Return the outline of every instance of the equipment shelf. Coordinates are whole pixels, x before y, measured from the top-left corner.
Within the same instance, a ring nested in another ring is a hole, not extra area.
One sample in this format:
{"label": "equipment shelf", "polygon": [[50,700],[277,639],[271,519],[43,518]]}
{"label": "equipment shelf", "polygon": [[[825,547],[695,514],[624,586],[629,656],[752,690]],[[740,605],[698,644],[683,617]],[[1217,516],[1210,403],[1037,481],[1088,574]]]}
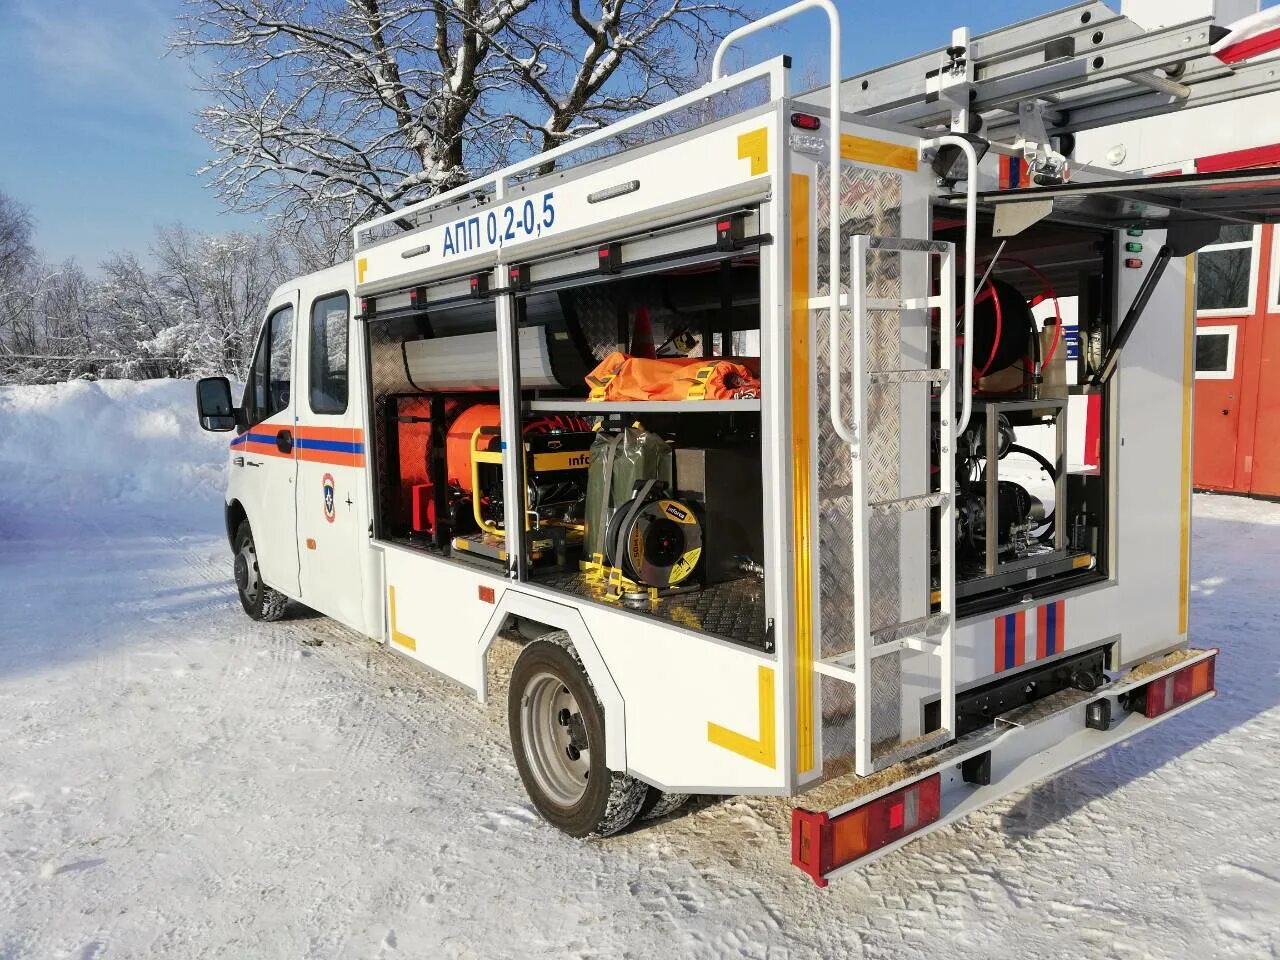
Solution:
{"label": "equipment shelf", "polygon": [[695,412],[714,413],[737,412],[759,412],[761,408],[759,399],[729,400],[612,401],[568,400],[534,400],[527,403],[528,410],[532,412],[576,412],[605,414],[613,412],[643,412],[656,413]]}

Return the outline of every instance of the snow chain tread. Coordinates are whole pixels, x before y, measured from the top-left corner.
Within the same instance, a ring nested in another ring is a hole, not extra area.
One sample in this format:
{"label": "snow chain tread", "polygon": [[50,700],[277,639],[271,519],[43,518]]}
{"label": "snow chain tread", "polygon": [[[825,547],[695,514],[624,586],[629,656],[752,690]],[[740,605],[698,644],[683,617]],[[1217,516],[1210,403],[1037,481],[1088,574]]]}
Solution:
{"label": "snow chain tread", "polygon": [[278,621],[283,617],[289,601],[288,597],[276,590],[263,584],[261,588],[264,592],[261,610],[261,621],[268,622]]}
{"label": "snow chain tread", "polygon": [[649,809],[641,815],[641,819],[645,821],[657,820],[674,812],[683,806],[690,799],[690,794],[680,793],[668,793],[662,792]]}

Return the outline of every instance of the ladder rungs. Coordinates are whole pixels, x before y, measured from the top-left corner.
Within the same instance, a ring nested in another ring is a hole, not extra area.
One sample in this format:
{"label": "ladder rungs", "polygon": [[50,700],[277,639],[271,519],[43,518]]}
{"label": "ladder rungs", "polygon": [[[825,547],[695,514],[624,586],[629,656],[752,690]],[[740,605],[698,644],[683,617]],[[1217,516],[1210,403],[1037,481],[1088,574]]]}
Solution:
{"label": "ladder rungs", "polygon": [[876,772],[899,762],[940,747],[955,738],[950,729],[942,728],[931,732],[911,741],[881,744],[873,747],[870,768],[865,775]]}
{"label": "ladder rungs", "polygon": [[918,310],[938,306],[941,298],[931,297],[909,298],[869,298],[864,301],[865,309],[879,311]]}
{"label": "ladder rungs", "polygon": [[937,641],[929,637],[929,633],[946,627],[951,620],[947,613],[938,613],[907,621],[872,632],[872,639],[876,645],[909,637],[917,637],[932,645],[936,645]]}
{"label": "ladder rungs", "polygon": [[901,498],[892,500],[869,503],[869,507],[874,512],[884,514],[904,513],[910,511],[941,506],[950,499],[946,493],[940,492],[934,494]]}
{"label": "ladder rungs", "polygon": [[873,371],[868,374],[871,385],[910,383],[920,382],[941,383],[947,382],[950,377],[949,371],[940,369],[912,369],[902,370]]}
{"label": "ladder rungs", "polygon": [[897,237],[877,236],[870,236],[868,244],[869,250],[874,251],[912,252],[928,253],[941,255],[949,252],[952,246],[949,242]]}
{"label": "ladder rungs", "polygon": [[856,674],[852,664],[853,652],[827,659],[814,662],[814,668],[817,673],[852,684],[856,683]]}

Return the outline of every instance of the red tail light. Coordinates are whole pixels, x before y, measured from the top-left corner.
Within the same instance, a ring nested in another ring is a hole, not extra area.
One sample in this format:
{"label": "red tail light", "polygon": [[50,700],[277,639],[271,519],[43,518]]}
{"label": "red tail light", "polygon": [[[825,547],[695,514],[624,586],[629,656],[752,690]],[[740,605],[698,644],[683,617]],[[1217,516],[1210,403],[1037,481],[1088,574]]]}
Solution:
{"label": "red tail light", "polygon": [[816,813],[799,808],[792,811],[792,863],[808,874],[821,886],[827,885],[826,876],[833,870],[862,858],[936,821],[940,815],[940,774],[934,775],[887,794],[833,818],[824,812]]}
{"label": "red tail light", "polygon": [[1153,718],[1216,689],[1215,684],[1215,672],[1216,656],[1212,656],[1153,681],[1145,686],[1143,712],[1147,718]]}
{"label": "red tail light", "polygon": [[821,121],[819,117],[799,112],[791,114],[790,119],[791,125],[797,128],[811,131],[820,129],[821,125]]}

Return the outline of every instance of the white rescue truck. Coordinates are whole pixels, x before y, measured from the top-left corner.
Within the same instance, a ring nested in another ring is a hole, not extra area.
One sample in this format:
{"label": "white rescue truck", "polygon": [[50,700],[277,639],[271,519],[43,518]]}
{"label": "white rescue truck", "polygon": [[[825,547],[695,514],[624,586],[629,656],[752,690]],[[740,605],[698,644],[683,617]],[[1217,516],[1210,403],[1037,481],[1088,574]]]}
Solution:
{"label": "white rescue truck", "polygon": [[[273,295],[240,405],[222,377],[199,383],[199,413],[205,429],[233,431],[225,512],[241,603],[253,619],[277,619],[292,598],[485,696],[489,647],[500,634],[525,638],[508,683],[510,742],[529,797],[546,820],[573,836],[608,835],[699,793],[794,796],[792,862],[821,883],[1213,697],[1215,650],[1191,647],[1187,627],[1194,287],[1189,256],[1227,224],[1270,222],[1280,207],[1280,170],[1122,178],[1072,161],[1075,132],[1276,87],[1272,72],[1212,55],[1228,32],[1208,18],[1150,32],[1090,1],[980,37],[958,29],[944,48],[840,82],[839,14],[828,0],[806,0],[729,35],[705,88],[450,192],[357,227],[353,262],[294,280]],[[812,8],[830,19],[830,87],[793,98],[785,56],[726,75],[723,53],[740,38]]]}

